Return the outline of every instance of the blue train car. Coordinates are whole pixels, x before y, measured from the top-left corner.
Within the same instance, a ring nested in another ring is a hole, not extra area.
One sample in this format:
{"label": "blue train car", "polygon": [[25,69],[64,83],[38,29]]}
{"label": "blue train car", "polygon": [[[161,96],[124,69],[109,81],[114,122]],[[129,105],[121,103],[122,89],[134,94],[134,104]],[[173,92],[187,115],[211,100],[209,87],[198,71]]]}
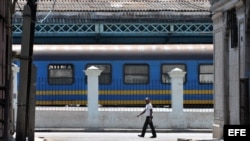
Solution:
{"label": "blue train car", "polygon": [[[34,63],[37,67],[36,100],[36,104],[42,106],[83,105],[87,105],[87,77],[84,72],[88,67],[93,66],[100,68],[103,71],[99,77],[99,104],[103,106],[139,106],[144,105],[144,97],[149,96],[155,106],[171,106],[171,79],[167,73],[175,68],[179,68],[186,72],[184,80],[184,106],[193,106],[205,107],[213,105],[213,45],[195,44],[193,45],[34,45]],[[20,46],[14,44],[13,49],[20,53]]]}

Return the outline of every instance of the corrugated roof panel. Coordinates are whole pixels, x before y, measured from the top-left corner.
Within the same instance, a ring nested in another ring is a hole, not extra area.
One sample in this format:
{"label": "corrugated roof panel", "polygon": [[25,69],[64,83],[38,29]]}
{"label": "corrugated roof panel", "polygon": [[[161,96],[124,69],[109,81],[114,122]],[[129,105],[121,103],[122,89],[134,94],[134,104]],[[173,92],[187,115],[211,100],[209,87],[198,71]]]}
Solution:
{"label": "corrugated roof panel", "polygon": [[[211,6],[209,0],[40,0],[36,3],[38,4],[37,10],[40,11],[48,11],[52,10],[57,12],[72,11],[78,12],[85,11],[140,11],[209,11]],[[17,3],[16,10],[18,11],[22,10],[24,5],[26,4],[26,0],[18,0]]]}

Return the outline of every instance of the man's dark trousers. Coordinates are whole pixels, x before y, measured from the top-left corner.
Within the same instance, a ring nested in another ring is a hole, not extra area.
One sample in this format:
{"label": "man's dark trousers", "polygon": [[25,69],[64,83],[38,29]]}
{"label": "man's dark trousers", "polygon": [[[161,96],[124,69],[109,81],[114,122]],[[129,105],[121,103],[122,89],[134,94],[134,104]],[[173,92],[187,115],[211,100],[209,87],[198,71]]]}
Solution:
{"label": "man's dark trousers", "polygon": [[151,130],[154,137],[156,137],[156,133],[153,123],[152,118],[154,117],[150,118],[152,117],[146,117],[146,119],[144,123],[143,129],[141,135],[142,136],[144,136],[148,125],[150,125]]}

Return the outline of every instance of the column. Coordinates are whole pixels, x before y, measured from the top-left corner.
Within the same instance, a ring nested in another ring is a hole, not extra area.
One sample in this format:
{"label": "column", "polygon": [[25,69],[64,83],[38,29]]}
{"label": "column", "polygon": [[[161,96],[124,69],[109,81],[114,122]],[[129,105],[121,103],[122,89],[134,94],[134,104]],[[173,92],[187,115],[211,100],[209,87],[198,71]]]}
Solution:
{"label": "column", "polygon": [[173,69],[171,72],[167,73],[170,75],[171,79],[171,95],[172,110],[174,114],[178,114],[175,116],[180,117],[180,116],[183,117],[179,114],[183,114],[183,80],[186,73],[187,72],[184,72],[180,69],[178,68]]}
{"label": "column", "polygon": [[14,113],[13,117],[14,115],[14,128],[16,128],[17,116],[17,104],[18,88],[18,73],[20,69],[17,65],[13,64],[12,63],[12,68],[13,84],[13,98],[12,105],[13,103],[12,107],[13,106]]}
{"label": "column", "polygon": [[98,89],[99,83],[98,78],[102,71],[98,68],[94,66],[90,66],[92,67],[87,68],[87,70],[85,70],[85,74],[87,75],[87,91],[88,103],[87,101],[88,107],[88,114],[90,118],[94,118],[98,116],[98,95],[99,87]]}

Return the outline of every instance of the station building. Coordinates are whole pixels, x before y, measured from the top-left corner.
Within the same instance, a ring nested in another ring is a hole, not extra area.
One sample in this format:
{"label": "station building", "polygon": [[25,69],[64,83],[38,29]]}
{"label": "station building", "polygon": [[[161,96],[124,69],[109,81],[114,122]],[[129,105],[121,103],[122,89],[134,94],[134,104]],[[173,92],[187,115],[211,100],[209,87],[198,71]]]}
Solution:
{"label": "station building", "polygon": [[215,138],[223,138],[223,125],[249,125],[250,121],[249,119],[250,115],[249,108],[249,87],[250,65],[250,57],[249,53],[250,41],[249,31],[250,24],[249,15],[250,1],[246,0],[211,0],[211,7],[214,32],[213,34],[214,52],[214,64],[215,68],[214,79],[214,103],[215,101],[214,110],[214,115],[213,134]]}

